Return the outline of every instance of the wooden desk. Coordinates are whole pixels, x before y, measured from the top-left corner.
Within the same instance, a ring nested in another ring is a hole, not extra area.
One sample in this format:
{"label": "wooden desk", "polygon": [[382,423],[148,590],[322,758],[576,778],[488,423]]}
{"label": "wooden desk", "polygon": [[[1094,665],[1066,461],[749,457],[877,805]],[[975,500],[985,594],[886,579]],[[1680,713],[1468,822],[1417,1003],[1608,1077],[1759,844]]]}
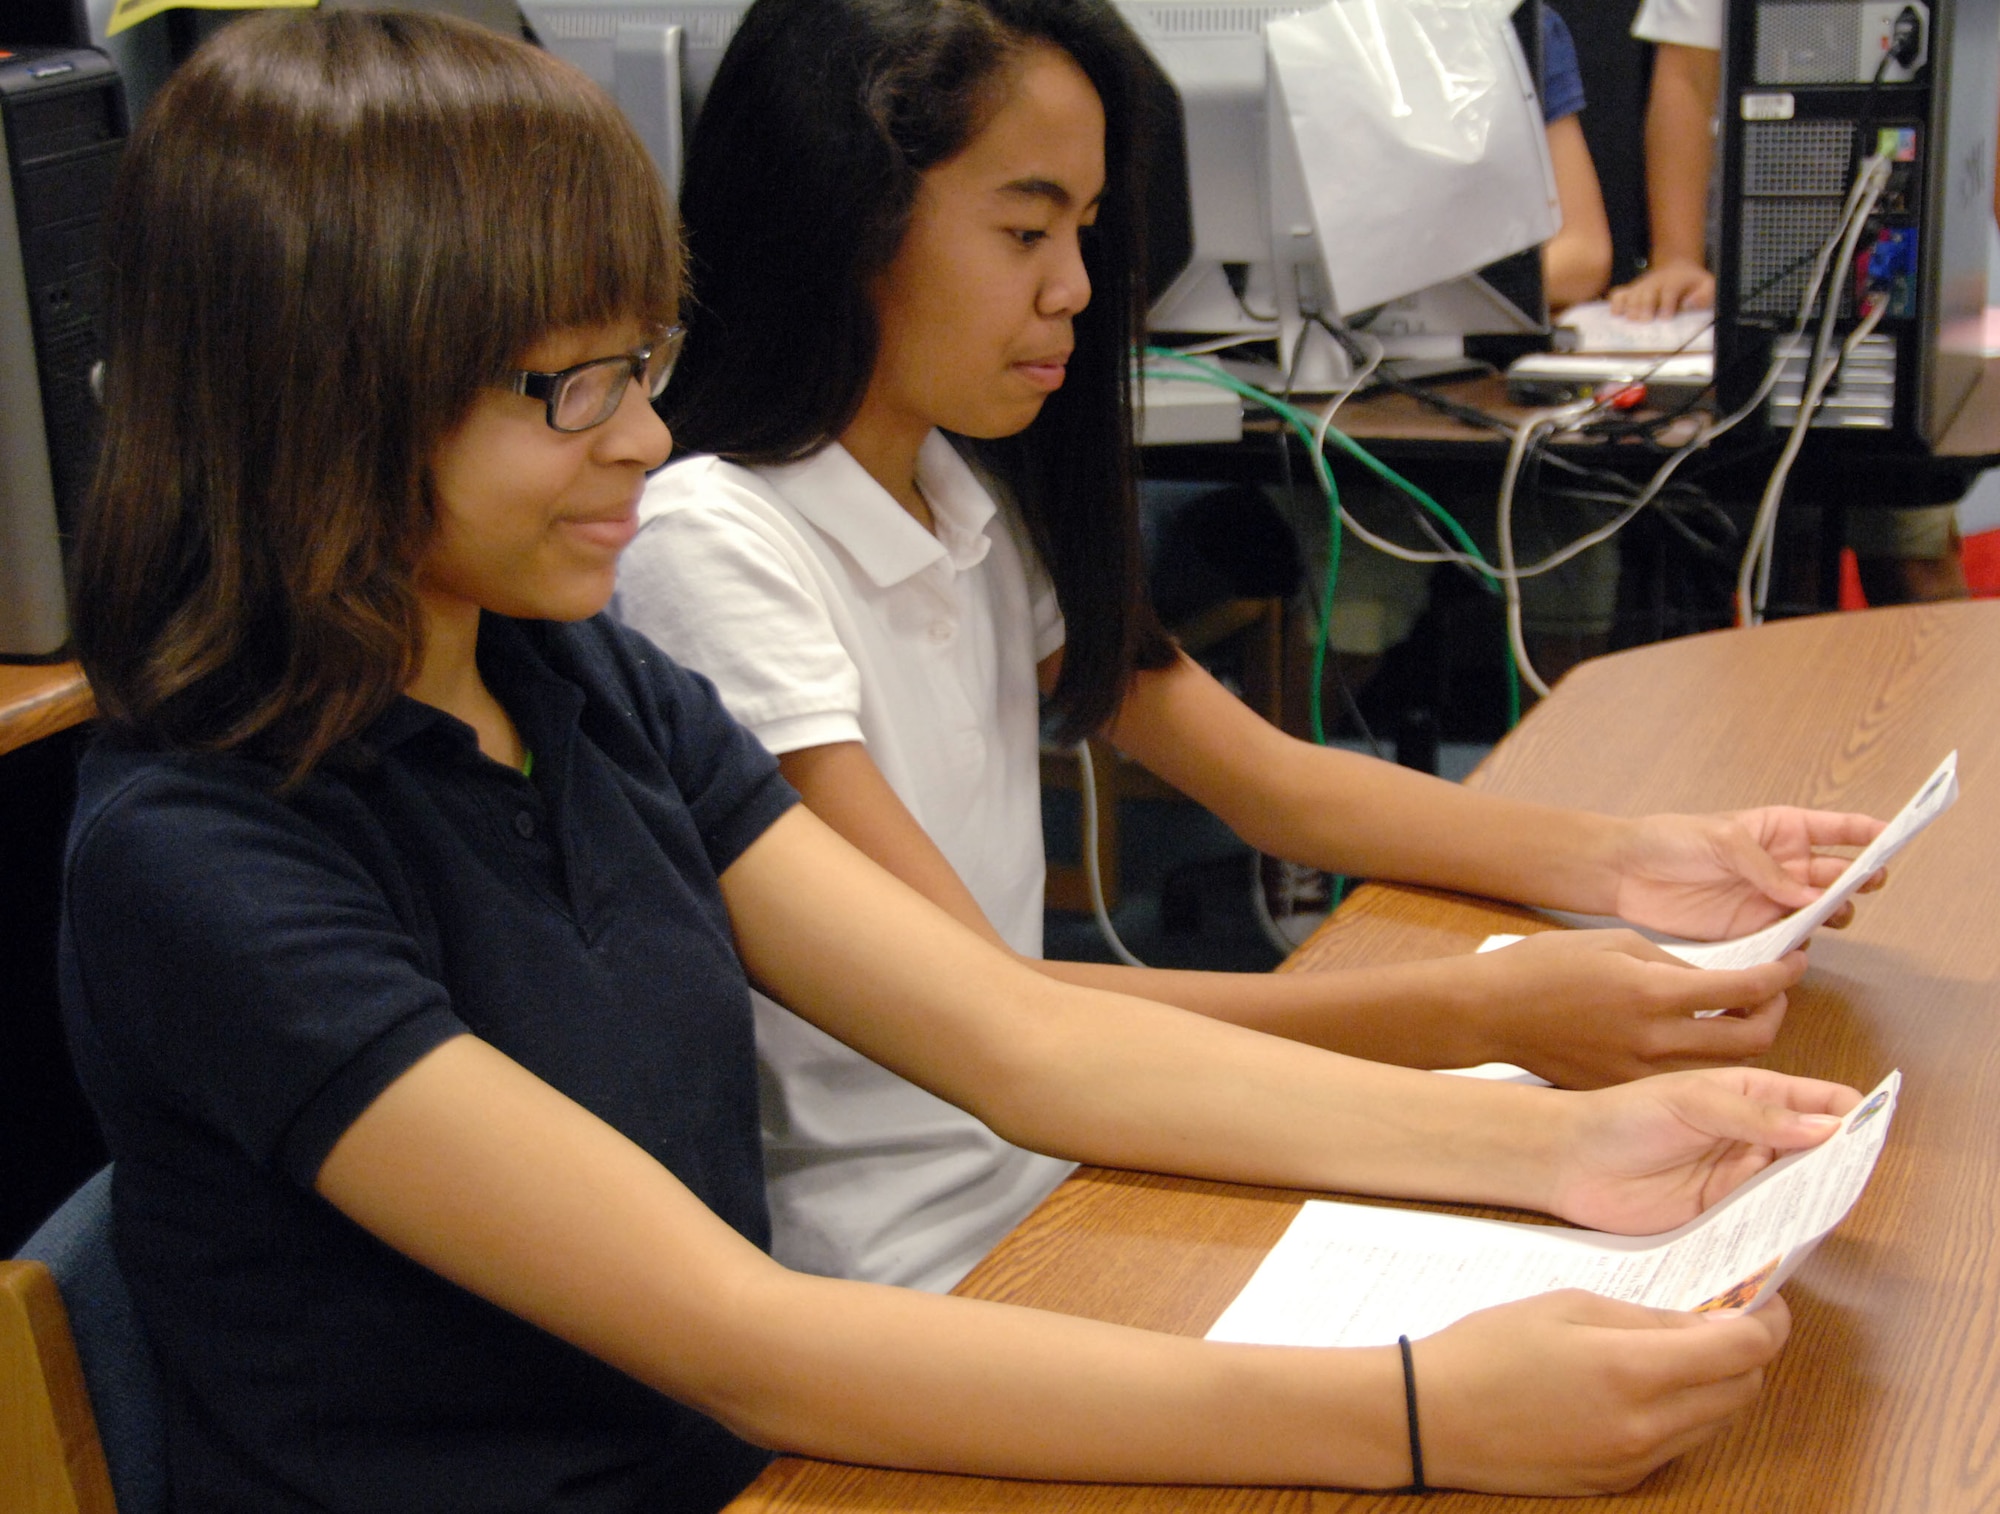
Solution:
{"label": "wooden desk", "polygon": [[[1755,1410],[1720,1438],[1617,1499],[1541,1501],[1447,1493],[1425,1501],[1438,1514],[1616,1509],[1634,1514],[1845,1514],[1849,1511],[1982,1514],[2000,1507],[2000,1050],[2000,874],[2000,603],[1960,603],[1799,620],[1650,646],[1581,666],[1497,749],[1472,782],[1498,792],[1625,813],[1787,801],[1892,814],[1949,748],[1961,751],[1962,801],[1907,857],[1846,933],[1822,933],[1770,1064],[1866,1086],[1897,1065],[1907,1077],[1898,1122],[1867,1195],[1786,1289],[1797,1327]],[[1202,1334],[1290,1221],[1301,1195],[1089,1169],[1069,1181],[968,1278],[961,1292],[1190,1335]],[[738,1500],[739,1514],[919,1510],[1313,1511],[1412,1510],[1410,1499],[1359,1494],[1035,1484],[895,1473],[784,1459]],[[1507,909],[1413,890],[1368,886],[1287,965],[1302,970],[1460,951],[1521,918]]]}
{"label": "wooden desk", "polygon": [[72,662],[49,665],[0,664],[0,755],[91,718],[96,710],[90,689],[78,665]]}

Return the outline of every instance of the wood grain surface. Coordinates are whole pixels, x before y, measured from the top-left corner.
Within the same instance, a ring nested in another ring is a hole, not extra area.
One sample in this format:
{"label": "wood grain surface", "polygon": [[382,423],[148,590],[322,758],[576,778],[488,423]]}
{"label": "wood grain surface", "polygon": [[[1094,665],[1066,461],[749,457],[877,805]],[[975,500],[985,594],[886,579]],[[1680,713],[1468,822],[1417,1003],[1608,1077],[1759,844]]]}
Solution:
{"label": "wood grain surface", "polygon": [[79,667],[72,662],[52,665],[22,665],[0,664],[0,755],[91,718],[96,711],[89,687]]}
{"label": "wood grain surface", "polygon": [[48,1269],[39,1262],[0,1260],[0,1508],[11,1514],[117,1514],[88,1393],[60,1295]]}
{"label": "wood grain surface", "polygon": [[[1756,1407],[1722,1436],[1615,1499],[1541,1500],[1440,1493],[1422,1501],[1435,1512],[1619,1509],[1635,1514],[1987,1514],[2000,1509],[2000,895],[1994,864],[2000,829],[2000,604],[1967,603],[1815,618],[1664,643],[1582,665],[1494,753],[1471,781],[1500,793],[1620,813],[1792,803],[1893,814],[1948,750],[1959,749],[1962,801],[1907,852],[1846,932],[1820,932],[1769,1066],[1869,1087],[1894,1066],[1906,1075],[1897,1123],[1867,1194],[1786,1288],[1796,1328]],[[960,1292],[1191,1335],[1203,1333],[1288,1223],[1301,1194],[1086,1169],[1057,1192],[961,1285]],[[1043,1484],[888,1472],[783,1459],[733,1506],[741,1514],[923,1510],[1254,1511],[1338,1514],[1418,1508],[1410,1497],[1268,1489],[1205,1489]],[[1492,930],[1522,928],[1522,912],[1414,889],[1367,886],[1286,965],[1295,972],[1468,950]]]}

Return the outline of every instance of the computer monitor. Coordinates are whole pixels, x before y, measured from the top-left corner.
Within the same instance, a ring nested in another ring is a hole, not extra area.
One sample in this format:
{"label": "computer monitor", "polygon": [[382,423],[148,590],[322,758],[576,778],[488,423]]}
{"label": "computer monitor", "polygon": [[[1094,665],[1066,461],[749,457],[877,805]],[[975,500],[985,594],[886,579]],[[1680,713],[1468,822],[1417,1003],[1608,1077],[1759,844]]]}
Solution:
{"label": "computer monitor", "polygon": [[[1113,0],[1118,9],[1166,73],[1178,94],[1185,128],[1186,183],[1153,186],[1160,202],[1180,191],[1192,251],[1186,263],[1150,307],[1153,331],[1191,336],[1282,337],[1288,361],[1301,332],[1296,264],[1317,257],[1288,233],[1297,220],[1305,165],[1288,163],[1280,135],[1274,140],[1265,33],[1271,22],[1321,8],[1330,0]],[[1538,251],[1531,249],[1479,270],[1477,276],[1400,297],[1376,311],[1339,309],[1342,318],[1376,326],[1391,355],[1433,357],[1462,350],[1465,335],[1538,333],[1546,323]],[[1515,30],[1535,77],[1540,75],[1540,21],[1537,0],[1528,0],[1514,15]],[[1344,378],[1341,355],[1329,344],[1294,375],[1303,388]],[[1274,255],[1274,239],[1283,231],[1284,256]]]}
{"label": "computer monitor", "polygon": [[728,45],[752,0],[520,0],[522,15],[542,46],[579,68],[613,95],[644,141],[668,186],[677,188],[681,177],[685,143]]}

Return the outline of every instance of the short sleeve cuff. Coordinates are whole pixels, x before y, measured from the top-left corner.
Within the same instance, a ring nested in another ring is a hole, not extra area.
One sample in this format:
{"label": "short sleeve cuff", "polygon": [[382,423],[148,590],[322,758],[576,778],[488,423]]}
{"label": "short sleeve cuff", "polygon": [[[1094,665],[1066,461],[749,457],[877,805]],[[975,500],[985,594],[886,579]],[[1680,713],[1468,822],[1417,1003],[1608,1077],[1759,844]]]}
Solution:
{"label": "short sleeve cuff", "polygon": [[834,710],[804,713],[757,723],[751,727],[753,733],[767,750],[776,756],[820,746],[864,740],[858,719],[851,711]]}
{"label": "short sleeve cuff", "polygon": [[704,844],[718,876],[785,813],[800,801],[796,791],[775,769],[755,787],[716,825],[704,834]]}
{"label": "short sleeve cuff", "polygon": [[386,1031],[343,1067],[301,1111],[280,1146],[279,1159],[287,1175],[302,1188],[311,1189],[330,1150],[384,1090],[437,1047],[468,1031],[462,1021],[443,1003],[430,1005]]}
{"label": "short sleeve cuff", "polygon": [[1719,51],[1722,43],[1723,0],[1646,0],[1630,28],[1636,39],[1652,43],[1677,45]]}

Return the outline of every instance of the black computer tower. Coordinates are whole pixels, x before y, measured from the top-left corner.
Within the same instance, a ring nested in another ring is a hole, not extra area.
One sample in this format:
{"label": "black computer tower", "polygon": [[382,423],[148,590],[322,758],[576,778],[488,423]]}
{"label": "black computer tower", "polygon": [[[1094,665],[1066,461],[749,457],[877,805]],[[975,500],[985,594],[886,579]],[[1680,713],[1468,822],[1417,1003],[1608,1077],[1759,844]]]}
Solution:
{"label": "black computer tower", "polygon": [[2000,0],[1731,0],[1725,41],[1718,132],[1720,210],[1717,240],[1717,381],[1720,406],[1730,412],[1753,396],[1775,355],[1784,363],[1761,420],[1781,428],[1795,421],[1820,308],[1800,339],[1790,339],[1815,255],[1834,234],[1858,163],[1885,142],[1895,156],[1888,186],[1863,230],[1850,266],[1832,269],[1828,285],[1839,303],[1836,340],[1852,332],[1871,281],[1889,290],[1887,313],[1842,368],[1812,424],[1882,450],[1925,451],[1942,437],[1980,375],[1994,189],[1996,108],[2000,108]]}
{"label": "black computer tower", "polygon": [[86,48],[0,47],[0,136],[7,167],[0,179],[0,658],[56,656],[68,639],[59,536],[89,486],[97,449],[99,423],[92,376],[104,354],[106,282],[102,224],[127,131],[120,77],[104,54]]}

